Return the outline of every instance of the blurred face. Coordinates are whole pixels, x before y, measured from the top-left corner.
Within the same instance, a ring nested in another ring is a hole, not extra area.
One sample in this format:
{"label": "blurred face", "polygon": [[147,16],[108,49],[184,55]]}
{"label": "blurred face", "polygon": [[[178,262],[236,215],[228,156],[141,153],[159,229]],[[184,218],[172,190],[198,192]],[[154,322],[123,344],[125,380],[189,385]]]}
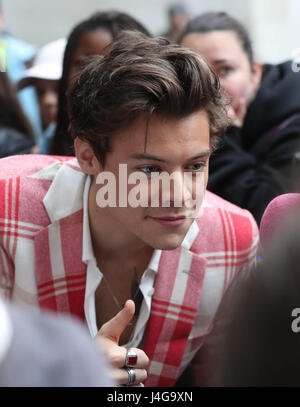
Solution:
{"label": "blurred face", "polygon": [[77,48],[72,58],[70,70],[69,75],[69,86],[73,84],[77,76],[81,69],[83,62],[89,57],[96,55],[105,55],[109,50],[109,46],[112,41],[112,37],[107,31],[100,29],[94,30],[85,32],[82,36],[80,40]]}
{"label": "blurred face", "polygon": [[37,92],[39,103],[41,117],[43,129],[46,129],[51,123],[56,121],[57,110],[58,96],[58,87],[59,81],[53,80],[39,79],[35,79],[35,87]]}
{"label": "blurred face", "polygon": [[171,16],[170,20],[171,26],[174,31],[179,32],[184,29],[188,21],[188,16],[184,14],[179,13],[175,13]]}
{"label": "blurred face", "polygon": [[[95,192],[92,196],[90,208],[90,221],[93,225],[92,230],[100,228],[100,232],[106,236],[106,242],[110,239],[117,239],[137,248],[146,246],[168,250],[174,249],[180,245],[197,214],[201,205],[207,182],[210,151],[209,134],[209,122],[205,111],[199,111],[184,118],[178,119],[167,118],[157,115],[152,115],[147,125],[147,118],[142,116],[129,127],[115,135],[112,141],[112,152],[108,153],[104,170],[113,174],[116,180],[116,190],[120,191],[120,186],[124,185],[124,167],[120,176],[119,164],[126,164],[126,173],[128,203],[133,190],[137,184],[131,185],[128,181],[133,174],[142,175],[145,179],[138,184],[141,190],[146,189],[149,199],[147,207],[138,206],[134,207],[128,205],[124,207],[119,206],[102,208],[97,205],[94,198],[101,187],[96,181],[96,176],[102,170],[99,163],[93,169],[94,178],[91,191],[94,187]],[[168,203],[164,201],[164,196],[160,184],[158,205],[154,207],[150,202],[150,191],[156,175],[163,173],[175,174],[173,188],[171,187]],[[78,146],[81,142],[77,139],[76,154],[83,170],[87,172],[81,160],[83,154]],[[183,184],[184,176],[188,173],[193,181],[187,186]],[[191,208],[189,198],[196,198],[196,190],[197,186],[199,200]],[[175,193],[180,200],[180,205],[175,206]]]}
{"label": "blurred face", "polygon": [[181,44],[182,45],[193,49],[206,58],[219,77],[222,86],[228,93],[232,100],[232,104],[238,104],[241,99],[248,105],[252,101],[255,96],[261,80],[261,67],[257,62],[251,66],[247,55],[243,49],[238,38],[234,32],[230,31],[213,31],[208,33],[192,33],[185,36]]}

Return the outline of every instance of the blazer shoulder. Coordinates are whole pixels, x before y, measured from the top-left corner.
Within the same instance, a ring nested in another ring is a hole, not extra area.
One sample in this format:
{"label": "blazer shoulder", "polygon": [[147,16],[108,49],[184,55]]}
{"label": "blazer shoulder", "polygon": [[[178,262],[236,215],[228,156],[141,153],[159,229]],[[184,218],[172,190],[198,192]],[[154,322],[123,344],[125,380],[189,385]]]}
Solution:
{"label": "blazer shoulder", "polygon": [[[42,155],[24,155],[20,156],[12,156],[0,160],[0,203],[3,202],[0,206],[0,219],[18,215],[18,220],[23,222],[41,226],[45,226],[49,224],[49,217],[44,205],[43,200],[60,169],[65,166],[81,172],[80,168],[76,159],[72,157],[61,157]],[[17,212],[12,211],[12,208],[19,208]]]}
{"label": "blazer shoulder", "polygon": [[34,154],[28,154],[24,155],[19,155],[11,156],[0,159],[0,180],[10,178],[25,177],[33,174],[47,167],[56,164],[54,163],[60,164],[68,160],[72,159],[72,157],[65,157],[44,155]]}
{"label": "blazer shoulder", "polygon": [[225,251],[230,249],[232,251],[244,251],[253,248],[257,248],[259,237],[259,232],[257,224],[253,216],[250,212],[235,205],[207,191],[205,197],[201,214],[197,219],[197,223],[199,231],[198,235],[193,245],[195,250],[199,251]]}
{"label": "blazer shoulder", "polygon": [[238,206],[209,191],[206,191],[204,201],[204,207],[210,208],[214,208],[214,210],[221,210],[229,214],[238,215],[236,216],[245,217],[251,219],[253,219],[256,225],[256,221],[255,221],[253,216],[249,211]]}

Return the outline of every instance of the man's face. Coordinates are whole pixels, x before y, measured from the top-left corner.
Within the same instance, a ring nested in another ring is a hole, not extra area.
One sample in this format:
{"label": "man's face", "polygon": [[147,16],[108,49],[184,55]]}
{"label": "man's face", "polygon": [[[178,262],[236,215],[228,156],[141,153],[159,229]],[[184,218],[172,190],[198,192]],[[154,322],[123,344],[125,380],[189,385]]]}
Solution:
{"label": "man's face", "polygon": [[39,103],[40,110],[43,129],[46,129],[51,123],[56,121],[57,112],[58,96],[58,85],[59,81],[55,80],[37,79],[35,81],[35,87],[37,92]]}
{"label": "man's face", "polygon": [[[137,240],[144,245],[165,250],[172,250],[180,245],[199,210],[206,186],[208,173],[208,162],[210,153],[209,132],[209,122],[205,111],[199,111],[181,119],[168,118],[153,114],[149,120],[145,116],[141,116],[125,130],[121,131],[112,138],[111,152],[107,154],[104,171],[112,173],[116,180],[116,190],[119,191],[119,186],[123,181],[119,173],[119,164],[126,164],[128,178],[132,173],[143,174],[148,182],[143,184],[149,198],[147,207],[133,207],[129,204],[125,207],[118,207],[119,194],[117,191],[117,206],[101,208],[97,205],[95,211],[91,216],[101,216],[110,221],[114,231],[119,230],[121,235],[128,234],[128,239]],[[158,173],[165,172],[169,174],[175,174],[174,182],[171,187],[168,202],[163,202],[164,198],[161,188],[159,192],[159,203],[158,207],[151,206],[152,182],[151,176],[152,172]],[[200,193],[198,201],[191,209],[189,199],[195,199],[197,183]],[[185,173],[189,173],[193,182],[187,186],[183,182]],[[175,207],[175,194],[180,195],[180,206]],[[128,197],[134,187],[138,184],[127,186]],[[97,193],[103,185],[96,184]],[[93,182],[96,183],[96,176]]]}

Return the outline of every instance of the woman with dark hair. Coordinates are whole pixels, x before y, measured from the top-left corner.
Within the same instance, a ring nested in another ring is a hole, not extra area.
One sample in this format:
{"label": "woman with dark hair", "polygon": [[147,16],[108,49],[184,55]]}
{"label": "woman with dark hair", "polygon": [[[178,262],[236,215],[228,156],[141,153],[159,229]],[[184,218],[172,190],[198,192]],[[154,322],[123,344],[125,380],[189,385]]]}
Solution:
{"label": "woman with dark hair", "polygon": [[32,130],[28,120],[23,111],[18,100],[14,89],[10,83],[8,78],[5,72],[0,72],[0,102],[1,106],[0,113],[0,158],[17,154],[24,154],[32,152],[32,149],[35,143]]}
{"label": "woman with dark hair", "polygon": [[126,14],[115,11],[108,11],[94,14],[89,18],[81,22],[74,28],[69,36],[65,51],[63,65],[63,71],[59,89],[57,125],[50,151],[52,155],[74,155],[73,141],[69,133],[69,120],[67,110],[67,99],[66,94],[69,87],[73,84],[85,61],[88,57],[99,54],[104,55],[109,51],[110,45],[119,33],[124,30],[134,30],[139,31],[150,37],[150,34],[145,27],[132,17]]}
{"label": "woman with dark hair", "polygon": [[290,61],[276,65],[268,65],[262,66],[254,60],[251,40],[246,30],[240,22],[223,12],[213,12],[200,15],[189,22],[178,40],[182,45],[194,49],[206,58],[220,78],[220,83],[232,100],[228,111],[232,124],[224,135],[221,147],[210,161],[210,173],[208,189],[241,207],[250,210],[259,222],[268,203],[278,195],[292,191],[291,172],[297,143],[300,139],[300,75],[292,70],[292,62]]}

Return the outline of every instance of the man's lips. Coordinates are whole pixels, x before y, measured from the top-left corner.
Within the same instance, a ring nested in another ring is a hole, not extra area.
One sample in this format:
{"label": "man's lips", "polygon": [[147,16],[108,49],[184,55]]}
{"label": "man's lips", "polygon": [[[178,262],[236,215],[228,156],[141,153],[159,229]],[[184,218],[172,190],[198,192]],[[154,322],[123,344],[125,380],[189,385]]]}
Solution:
{"label": "man's lips", "polygon": [[166,226],[178,226],[182,225],[185,221],[186,220],[186,216],[179,216],[175,217],[171,216],[167,216],[165,217],[150,217],[150,218],[159,223]]}

